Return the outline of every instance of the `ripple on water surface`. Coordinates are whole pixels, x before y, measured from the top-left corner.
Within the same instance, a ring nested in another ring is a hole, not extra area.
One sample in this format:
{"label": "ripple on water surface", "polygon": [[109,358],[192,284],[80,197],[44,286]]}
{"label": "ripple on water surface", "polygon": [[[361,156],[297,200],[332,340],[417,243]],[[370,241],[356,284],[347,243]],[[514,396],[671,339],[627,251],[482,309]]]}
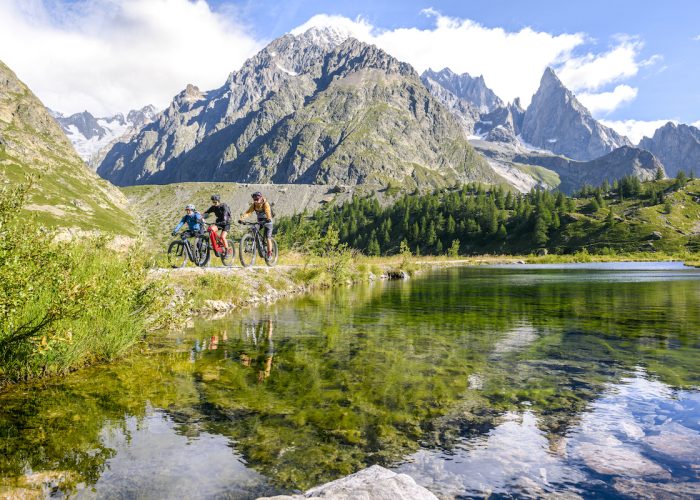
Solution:
{"label": "ripple on water surface", "polygon": [[582,268],[578,266],[450,269],[403,282],[337,290],[197,324],[191,330],[154,336],[149,352],[137,354],[117,364],[89,369],[61,379],[16,388],[0,396],[0,492],[68,493],[79,496],[134,497],[245,498],[304,489],[377,463],[408,473],[439,496],[541,496],[552,491],[584,496],[699,496],[700,426],[700,272],[665,263]]}

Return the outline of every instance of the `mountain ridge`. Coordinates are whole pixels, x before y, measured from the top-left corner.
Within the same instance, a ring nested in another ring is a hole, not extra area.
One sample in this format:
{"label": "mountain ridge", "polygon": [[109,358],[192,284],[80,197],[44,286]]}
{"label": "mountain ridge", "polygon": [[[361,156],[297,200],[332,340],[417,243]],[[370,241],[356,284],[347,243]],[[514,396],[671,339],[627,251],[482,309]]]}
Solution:
{"label": "mountain ridge", "polygon": [[368,183],[380,186],[399,181],[417,187],[434,187],[472,180],[495,183],[504,181],[470,147],[462,129],[453,116],[430,95],[411,66],[392,57],[376,47],[351,38],[342,39],[316,28],[299,35],[285,35],[272,42],[230,75],[222,87],[204,92],[190,85],[130,142],[116,144],[100,164],[98,173],[119,185],[192,181],[285,182],[347,184]]}

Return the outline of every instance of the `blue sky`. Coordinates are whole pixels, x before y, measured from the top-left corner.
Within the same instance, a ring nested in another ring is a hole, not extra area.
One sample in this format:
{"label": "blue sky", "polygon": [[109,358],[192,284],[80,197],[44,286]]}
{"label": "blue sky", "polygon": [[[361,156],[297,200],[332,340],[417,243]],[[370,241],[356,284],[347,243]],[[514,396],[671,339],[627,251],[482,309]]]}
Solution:
{"label": "blue sky", "polygon": [[305,0],[228,2],[221,0],[212,3],[214,9],[234,5],[260,38],[272,39],[302,24],[314,15],[319,13],[336,14],[354,19],[359,16],[378,28],[389,30],[404,27],[431,28],[432,20],[420,12],[431,7],[446,16],[470,19],[491,28],[501,27],[509,31],[518,31],[525,27],[554,34],[583,32],[592,39],[582,49],[604,50],[617,35],[624,34],[639,37],[643,44],[641,55],[644,60],[658,54],[662,58],[656,66],[626,81],[640,88],[635,101],[607,115],[608,119],[624,119],[653,120],[671,117],[687,122],[700,121],[700,40],[694,39],[700,35],[700,2],[688,0],[671,0],[664,2],[617,0],[557,1],[539,0],[534,1],[486,0],[444,1],[421,1],[381,2],[370,0],[323,2]]}
{"label": "blue sky", "polygon": [[689,123],[700,122],[700,2],[685,0],[655,2],[619,0],[557,1],[415,1],[389,2],[362,0],[332,2],[251,0],[1,0],[0,5],[0,57],[51,107],[69,113],[87,109],[99,115],[122,111],[152,103],[162,108],[189,82],[205,90],[220,86],[228,75],[265,44],[284,33],[318,24],[331,24],[380,47],[419,69],[450,67],[458,72],[483,73],[489,86],[508,101],[517,95],[528,102],[546,65],[552,65],[563,80],[596,117],[632,135],[648,133],[668,119]]}

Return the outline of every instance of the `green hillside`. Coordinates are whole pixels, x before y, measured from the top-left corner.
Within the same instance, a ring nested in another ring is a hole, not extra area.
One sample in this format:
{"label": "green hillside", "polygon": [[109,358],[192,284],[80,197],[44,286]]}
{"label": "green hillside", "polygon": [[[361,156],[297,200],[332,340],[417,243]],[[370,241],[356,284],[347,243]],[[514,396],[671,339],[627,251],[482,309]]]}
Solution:
{"label": "green hillside", "polygon": [[133,220],[126,210],[127,200],[118,189],[89,170],[79,157],[59,126],[36,96],[25,86],[7,66],[0,62],[0,184],[13,186],[34,179],[28,201],[23,210],[36,217],[38,223],[52,227],[75,227],[88,230],[98,229],[121,234],[134,234]]}
{"label": "green hillside", "polygon": [[399,198],[395,204],[383,208],[374,197],[355,197],[343,206],[331,206],[316,212],[310,217],[295,216],[278,221],[280,240],[289,246],[303,247],[316,240],[332,226],[338,230],[341,241],[370,255],[389,255],[399,252],[403,241],[413,252],[425,255],[498,253],[520,254],[546,250],[550,253],[567,254],[584,251],[599,254],[614,254],[624,252],[645,252],[692,253],[700,251],[700,180],[677,179],[642,182],[633,177],[626,177],[612,186],[588,187],[572,197],[563,194],[540,190],[525,194],[515,194],[502,189],[473,184],[452,190],[440,190],[428,195],[410,195]]}

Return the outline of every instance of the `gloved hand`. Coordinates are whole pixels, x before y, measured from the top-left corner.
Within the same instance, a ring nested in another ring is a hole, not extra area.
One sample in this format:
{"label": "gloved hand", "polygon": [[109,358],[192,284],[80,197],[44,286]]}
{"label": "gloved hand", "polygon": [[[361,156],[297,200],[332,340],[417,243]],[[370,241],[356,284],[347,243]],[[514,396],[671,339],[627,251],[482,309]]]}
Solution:
{"label": "gloved hand", "polygon": [[271,219],[265,219],[266,224],[267,223],[271,223],[272,222]]}
{"label": "gloved hand", "polygon": [[177,231],[172,231],[171,235],[174,236],[177,234]]}
{"label": "gloved hand", "polygon": [[241,224],[243,223],[243,220],[242,219],[238,219],[238,223]]}

